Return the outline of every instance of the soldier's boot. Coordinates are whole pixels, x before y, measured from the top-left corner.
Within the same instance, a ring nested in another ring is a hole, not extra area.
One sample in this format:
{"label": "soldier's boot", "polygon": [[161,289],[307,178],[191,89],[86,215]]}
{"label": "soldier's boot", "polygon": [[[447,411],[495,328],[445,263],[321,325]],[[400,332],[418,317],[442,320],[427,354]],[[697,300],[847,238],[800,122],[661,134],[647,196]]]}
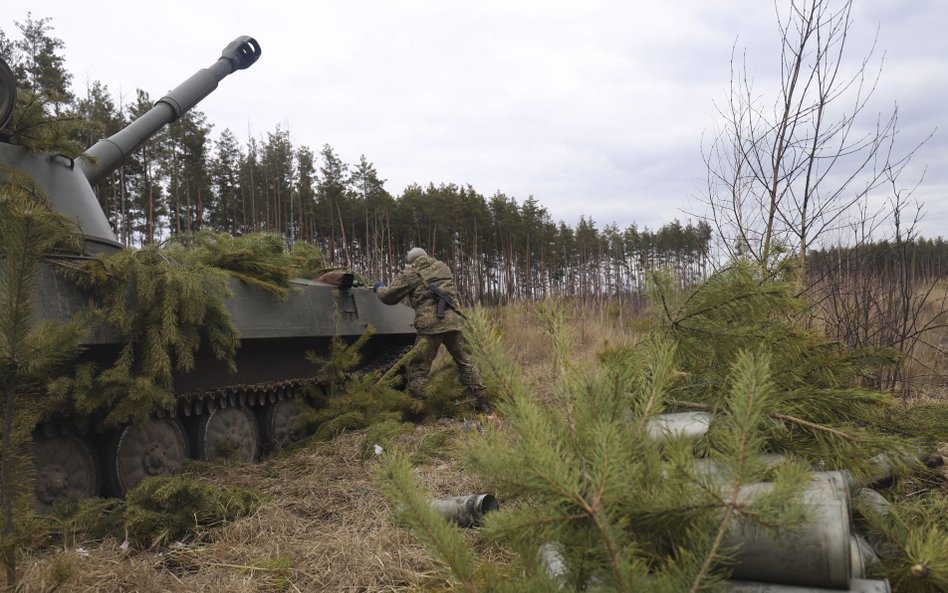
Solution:
{"label": "soldier's boot", "polygon": [[425,394],[428,384],[426,376],[419,375],[414,377],[410,377],[408,382],[407,393],[413,399],[404,414],[404,420],[417,423],[422,421],[424,417],[424,411],[426,399]]}
{"label": "soldier's boot", "polygon": [[474,400],[474,410],[479,413],[489,415],[493,413],[493,409],[488,401],[486,392],[487,391],[483,388],[473,390]]}
{"label": "soldier's boot", "polygon": [[419,424],[423,422],[425,417],[424,406],[425,408],[425,403],[423,399],[412,398],[414,399],[403,412],[402,416],[404,421]]}

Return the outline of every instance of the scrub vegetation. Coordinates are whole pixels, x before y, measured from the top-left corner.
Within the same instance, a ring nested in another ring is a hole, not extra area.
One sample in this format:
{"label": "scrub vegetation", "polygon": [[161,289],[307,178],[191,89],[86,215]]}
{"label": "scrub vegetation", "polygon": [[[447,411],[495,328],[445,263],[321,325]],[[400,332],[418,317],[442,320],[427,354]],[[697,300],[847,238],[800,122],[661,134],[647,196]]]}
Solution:
{"label": "scrub vegetation", "polygon": [[[859,470],[870,452],[945,440],[945,403],[929,397],[908,400],[848,384],[850,361],[841,367],[838,379],[826,374],[811,396],[799,393],[799,378],[781,370],[815,354],[808,348],[781,355],[734,349],[732,364],[720,362],[721,400],[694,394],[704,353],[674,345],[668,333],[678,331],[662,313],[622,325],[588,305],[548,302],[543,312],[526,305],[480,311],[473,317],[479,362],[493,394],[501,401],[497,423],[466,412],[417,424],[390,419],[325,440],[312,439],[254,464],[191,464],[172,491],[249,492],[201,521],[167,539],[129,538],[120,501],[85,502],[44,531],[45,539],[28,548],[20,559],[25,590],[47,590],[58,580],[65,591],[120,591],[132,584],[141,591],[225,589],[239,591],[351,590],[374,591],[466,590],[464,578],[479,590],[514,582],[550,585],[536,559],[537,545],[557,539],[568,550],[588,549],[570,583],[596,575],[599,583],[613,583],[612,562],[603,552],[600,528],[583,517],[583,505],[594,511],[593,498],[602,488],[601,517],[630,561],[622,577],[642,587],[644,574],[659,574],[669,590],[689,590],[709,554],[721,515],[701,509],[694,496],[705,496],[707,508],[727,508],[727,499],[696,493],[691,459],[712,452],[723,459],[744,452],[743,481],[774,475],[758,462],[760,452],[782,450],[788,459],[777,472],[787,485],[783,500],[789,500],[813,461],[814,443],[823,438],[839,464]],[[890,533],[890,557],[876,569],[904,591],[939,591],[945,492],[941,473],[909,463],[885,492],[898,515],[866,531]],[[407,503],[426,508],[427,497],[459,495],[491,491],[501,500],[501,513],[489,515],[486,529],[462,531],[439,522],[469,566],[458,578],[429,539],[416,538],[403,520]],[[684,403],[685,395],[717,406],[722,424],[702,450],[686,442],[659,449],[641,435],[641,420]],[[762,322],[764,308],[759,318],[747,320],[743,341],[752,330],[812,345],[817,335],[788,336]],[[796,520],[795,509],[774,498],[767,507],[737,511]],[[851,410],[845,417],[823,417],[820,393]],[[766,301],[793,284],[761,282],[753,298]],[[728,567],[725,553],[703,580],[711,591]],[[899,420],[854,442],[849,439],[882,417]],[[670,550],[697,550],[684,565],[669,561]],[[459,387],[445,365],[434,379]],[[566,483],[545,482],[535,472],[543,468]],[[150,488],[142,490],[145,508],[157,508]],[[681,528],[679,539],[667,539],[668,520]],[[556,343],[570,345],[568,352],[553,352]],[[756,430],[736,432],[748,421]],[[560,336],[540,340],[552,330]],[[740,433],[752,438],[741,445]],[[740,397],[752,400],[740,408]]]}

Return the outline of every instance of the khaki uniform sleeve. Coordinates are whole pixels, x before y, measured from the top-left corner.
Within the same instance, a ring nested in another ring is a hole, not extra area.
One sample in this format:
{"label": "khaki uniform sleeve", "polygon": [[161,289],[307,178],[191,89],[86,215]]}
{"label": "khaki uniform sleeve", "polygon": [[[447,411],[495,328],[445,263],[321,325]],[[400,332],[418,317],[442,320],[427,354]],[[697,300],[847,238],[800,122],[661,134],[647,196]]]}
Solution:
{"label": "khaki uniform sleeve", "polygon": [[413,291],[421,282],[421,278],[416,271],[407,266],[395,279],[390,285],[380,287],[376,292],[379,299],[383,302],[390,305],[396,304]]}

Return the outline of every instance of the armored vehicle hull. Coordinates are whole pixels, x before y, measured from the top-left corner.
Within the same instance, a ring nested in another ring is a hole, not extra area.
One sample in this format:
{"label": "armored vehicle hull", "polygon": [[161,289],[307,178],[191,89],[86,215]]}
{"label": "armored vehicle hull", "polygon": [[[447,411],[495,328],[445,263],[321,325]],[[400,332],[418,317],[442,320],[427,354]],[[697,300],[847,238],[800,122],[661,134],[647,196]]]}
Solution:
{"label": "armored vehicle hull", "polygon": [[[345,290],[324,282],[296,279],[286,300],[237,280],[230,281],[231,298],[225,301],[241,340],[235,357],[236,373],[204,349],[197,352],[194,372],[175,375],[176,406],[168,410],[160,410],[145,423],[106,427],[99,418],[75,418],[67,414],[47,420],[36,431],[37,490],[40,506],[51,505],[57,498],[108,494],[120,496],[149,476],[176,472],[186,458],[213,460],[225,457],[255,461],[263,451],[276,449],[303,436],[299,402],[308,390],[318,386],[314,366],[306,357],[307,352],[328,353],[334,335],[353,342],[371,326],[375,332],[363,349],[360,370],[385,369],[397,361],[414,343],[413,310],[404,306],[389,307],[381,303],[370,289],[356,288]],[[49,269],[44,275],[44,289],[35,302],[39,319],[68,321],[91,298],[60,273]],[[92,332],[81,360],[108,366],[115,360],[123,341],[105,325]]]}

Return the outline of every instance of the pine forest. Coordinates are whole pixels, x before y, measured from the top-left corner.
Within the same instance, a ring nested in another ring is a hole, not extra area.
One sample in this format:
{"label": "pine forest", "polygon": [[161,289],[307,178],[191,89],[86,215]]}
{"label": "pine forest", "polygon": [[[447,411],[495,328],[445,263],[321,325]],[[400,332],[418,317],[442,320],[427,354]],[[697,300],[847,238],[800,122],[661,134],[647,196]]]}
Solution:
{"label": "pine forest", "polygon": [[[364,154],[357,163],[345,163],[328,144],[317,150],[292,143],[290,130],[281,128],[242,142],[231,129],[214,133],[214,125],[196,108],[182,116],[96,188],[102,207],[123,244],[135,247],[164,241],[174,236],[208,230],[237,235],[258,232],[278,233],[290,245],[302,241],[320,247],[333,265],[352,268],[371,278],[390,280],[404,263],[404,254],[411,246],[422,245],[449,263],[460,277],[466,302],[502,303],[555,295],[601,298],[634,294],[644,287],[646,269],[668,265],[679,270],[684,283],[701,277],[709,270],[711,233],[707,224],[672,221],[658,229],[601,225],[585,217],[573,226],[558,220],[533,197],[514,197],[499,193],[487,197],[470,186],[448,183],[411,185],[396,197],[386,190],[383,176]],[[52,20],[27,17],[15,32],[0,38],[0,54],[12,64],[21,87],[51,94],[56,112],[83,123],[75,138],[86,146],[114,133],[152,107],[154,99],[139,89],[133,102],[120,109],[108,88],[93,80],[82,93],[73,87],[62,42],[54,37]]]}

